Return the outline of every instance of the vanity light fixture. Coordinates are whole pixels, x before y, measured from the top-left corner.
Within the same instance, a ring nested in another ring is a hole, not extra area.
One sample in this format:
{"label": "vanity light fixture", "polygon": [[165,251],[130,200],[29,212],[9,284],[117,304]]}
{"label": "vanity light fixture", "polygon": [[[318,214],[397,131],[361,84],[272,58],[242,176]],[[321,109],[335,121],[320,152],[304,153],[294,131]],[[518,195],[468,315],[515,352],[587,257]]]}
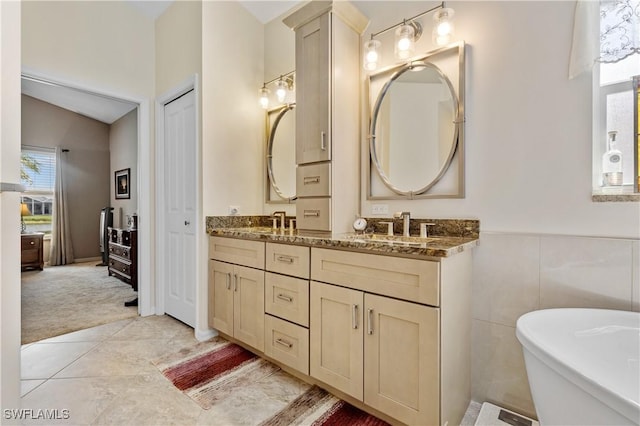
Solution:
{"label": "vanity light fixture", "polygon": [[394,52],[396,57],[400,59],[406,59],[413,55],[415,51],[415,41],[419,39],[422,33],[422,26],[418,23],[411,20],[408,24],[405,20],[402,25],[397,28],[395,34],[395,45]]}
{"label": "vanity light fixture", "polygon": [[371,39],[364,43],[364,47],[363,66],[365,70],[370,72],[375,70],[380,62],[380,54],[381,42],[374,38],[392,29],[397,28],[395,32],[395,44],[394,51],[395,55],[398,59],[405,60],[413,55],[415,51],[415,42],[418,41],[422,34],[422,25],[414,20],[430,12],[437,11],[434,15],[434,20],[436,24],[433,31],[433,41],[439,45],[444,45],[450,42],[453,32],[453,24],[450,22],[455,12],[450,8],[446,8],[444,1],[439,5],[428,10],[382,30],[371,34]]}
{"label": "vanity light fixture", "polygon": [[260,96],[260,105],[261,105],[263,109],[268,109],[269,105],[269,95],[270,91],[266,88],[266,84],[263,84],[263,87],[259,90]]}
{"label": "vanity light fixture", "polygon": [[436,12],[433,17],[435,24],[432,34],[432,38],[433,42],[440,46],[444,45],[449,43],[452,37],[454,31],[454,27],[451,21],[455,13],[453,9],[449,8],[443,8]]}
{"label": "vanity light fixture", "polygon": [[284,103],[288,92],[293,91],[294,85],[294,70],[289,72],[264,83],[262,87],[259,91],[260,95],[260,104],[265,109],[269,109],[269,94],[271,93],[267,86],[274,83],[276,87],[276,91],[275,91],[278,102]]}
{"label": "vanity light fixture", "polygon": [[363,58],[363,67],[368,71],[372,71],[376,69],[381,59],[381,51],[380,53],[381,42],[377,40],[373,39],[373,35],[372,39],[366,42],[364,46],[365,52]]}

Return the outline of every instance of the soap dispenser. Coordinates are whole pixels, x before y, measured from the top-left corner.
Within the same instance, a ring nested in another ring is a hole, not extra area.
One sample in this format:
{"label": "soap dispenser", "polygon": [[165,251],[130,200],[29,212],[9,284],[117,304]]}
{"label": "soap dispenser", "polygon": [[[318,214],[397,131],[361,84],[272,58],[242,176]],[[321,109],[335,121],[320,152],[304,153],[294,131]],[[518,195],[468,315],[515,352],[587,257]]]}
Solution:
{"label": "soap dispenser", "polygon": [[621,151],[617,149],[617,145],[616,141],[617,131],[610,131],[608,134],[608,139],[607,150],[603,155],[602,160],[603,182],[603,186],[619,186],[623,184],[622,167],[622,155]]}

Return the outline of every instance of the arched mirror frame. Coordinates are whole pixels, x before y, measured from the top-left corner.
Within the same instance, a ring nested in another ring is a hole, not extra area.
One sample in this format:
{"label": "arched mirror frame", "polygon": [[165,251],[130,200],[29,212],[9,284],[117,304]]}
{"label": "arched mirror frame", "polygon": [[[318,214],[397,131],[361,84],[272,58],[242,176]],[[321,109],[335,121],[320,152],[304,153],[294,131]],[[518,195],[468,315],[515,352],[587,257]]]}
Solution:
{"label": "arched mirror frame", "polygon": [[[414,58],[409,62],[385,68],[369,76],[367,87],[368,91],[367,96],[369,103],[369,118],[367,152],[367,200],[439,198],[464,198],[464,102],[465,44],[461,41]],[[397,78],[412,67],[416,62],[423,62],[437,70],[444,79],[452,92],[455,104],[455,134],[456,140],[445,163],[431,182],[426,182],[420,189],[413,191],[406,191],[395,186],[377,162],[375,147],[375,128],[376,122],[374,114],[379,108],[383,95]],[[375,92],[372,88],[375,84],[381,88]],[[438,184],[441,180],[445,182],[442,190]],[[387,191],[380,191],[380,186],[384,187]],[[374,179],[378,181],[377,189]]]}
{"label": "arched mirror frame", "polygon": [[[284,116],[290,111],[295,110],[295,103],[290,103],[267,112],[266,127],[266,137],[267,141],[266,156],[267,181],[266,190],[266,202],[274,204],[283,203],[293,203],[297,198],[296,194],[289,196],[283,193],[278,184],[273,172],[273,147],[276,140],[276,133],[278,125]],[[272,190],[278,198],[272,199]],[[275,114],[275,118],[271,123],[271,115]]]}

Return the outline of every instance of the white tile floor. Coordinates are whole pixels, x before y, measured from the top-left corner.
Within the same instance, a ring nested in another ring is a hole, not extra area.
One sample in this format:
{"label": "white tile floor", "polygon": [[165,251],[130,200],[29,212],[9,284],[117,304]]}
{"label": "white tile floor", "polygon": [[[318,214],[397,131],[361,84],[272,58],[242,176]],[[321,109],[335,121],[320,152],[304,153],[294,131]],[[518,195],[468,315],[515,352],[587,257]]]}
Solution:
{"label": "white tile floor", "polygon": [[[192,329],[168,316],[152,316],[124,320],[22,346],[22,408],[37,414],[39,410],[56,410],[58,419],[23,419],[22,424],[64,424],[85,425],[102,424],[141,425],[251,425],[274,414],[299,394],[300,387],[307,385],[281,371],[276,379],[287,386],[275,386],[267,381],[253,384],[251,389],[239,390],[238,395],[254,401],[240,403],[238,399],[211,410],[204,410],[170,383],[151,362],[156,359],[196,343]],[[479,411],[479,404],[472,403],[463,422],[465,426],[473,425]]]}

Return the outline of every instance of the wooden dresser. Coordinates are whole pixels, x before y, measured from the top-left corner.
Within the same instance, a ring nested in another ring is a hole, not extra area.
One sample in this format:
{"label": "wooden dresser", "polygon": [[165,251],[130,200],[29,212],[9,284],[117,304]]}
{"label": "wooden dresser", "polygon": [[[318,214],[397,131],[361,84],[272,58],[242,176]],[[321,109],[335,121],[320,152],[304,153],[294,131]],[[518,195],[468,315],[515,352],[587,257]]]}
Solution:
{"label": "wooden dresser", "polygon": [[21,234],[21,266],[22,270],[29,268],[36,268],[43,271],[44,262],[43,253],[43,241],[44,233],[30,233],[28,234]]}
{"label": "wooden dresser", "polygon": [[136,292],[137,290],[137,230],[122,229],[108,227],[108,272],[110,276],[114,276],[131,285]]}

